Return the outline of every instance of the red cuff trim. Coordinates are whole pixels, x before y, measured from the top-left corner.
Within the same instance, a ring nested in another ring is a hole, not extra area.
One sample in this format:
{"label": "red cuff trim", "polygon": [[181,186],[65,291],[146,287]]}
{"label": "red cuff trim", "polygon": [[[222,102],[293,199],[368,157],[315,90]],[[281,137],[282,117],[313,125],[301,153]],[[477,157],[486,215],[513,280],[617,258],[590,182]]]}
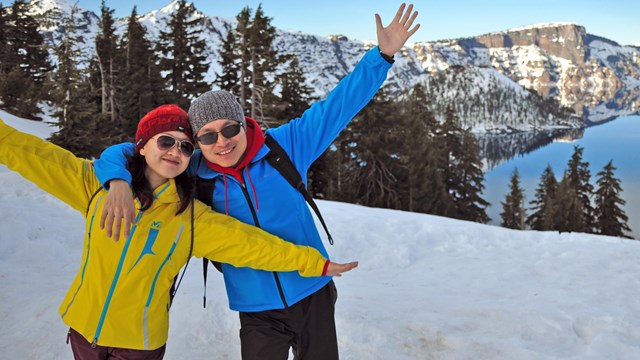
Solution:
{"label": "red cuff trim", "polygon": [[328,259],[325,263],[324,268],[323,266],[322,276],[326,276],[326,275],[330,262]]}

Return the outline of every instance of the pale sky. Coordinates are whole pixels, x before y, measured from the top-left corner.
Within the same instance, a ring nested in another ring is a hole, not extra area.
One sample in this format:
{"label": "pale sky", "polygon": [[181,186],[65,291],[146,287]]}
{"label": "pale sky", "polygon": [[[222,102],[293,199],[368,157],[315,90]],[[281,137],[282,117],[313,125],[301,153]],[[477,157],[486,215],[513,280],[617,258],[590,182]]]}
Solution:
{"label": "pale sky", "polygon": [[[472,36],[540,23],[569,22],[585,26],[588,33],[613,40],[623,45],[640,44],[640,0],[538,0],[534,1],[504,0],[479,1],[475,0],[442,1],[415,0],[414,4],[419,13],[420,29],[408,42],[430,41]],[[385,25],[392,19],[401,2],[385,0],[325,0],[314,2],[295,0],[244,0],[240,1],[218,0],[194,0],[195,7],[207,15],[234,18],[246,5],[254,10],[261,2],[265,14],[272,18],[272,25],[280,29],[324,36],[342,33],[353,40],[376,40],[374,13],[379,13]],[[139,14],[162,8],[172,0],[107,0],[106,5],[115,10],[116,17],[128,16],[135,4]],[[100,0],[79,0],[78,5],[99,15]]]}

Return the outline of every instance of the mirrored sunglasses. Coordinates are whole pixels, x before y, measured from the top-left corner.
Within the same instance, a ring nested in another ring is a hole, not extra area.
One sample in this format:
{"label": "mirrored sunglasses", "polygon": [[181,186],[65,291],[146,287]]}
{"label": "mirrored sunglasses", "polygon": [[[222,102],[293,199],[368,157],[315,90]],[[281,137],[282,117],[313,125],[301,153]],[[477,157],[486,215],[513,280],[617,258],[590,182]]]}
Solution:
{"label": "mirrored sunglasses", "polygon": [[230,139],[235,136],[238,135],[242,126],[241,124],[233,124],[235,125],[230,125],[224,128],[218,132],[211,131],[204,134],[195,139],[202,144],[207,145],[211,145],[216,143],[218,139],[219,133],[227,139]]}
{"label": "mirrored sunglasses", "polygon": [[163,151],[167,151],[173,148],[177,144],[179,149],[184,156],[190,157],[193,153],[195,149],[194,144],[187,140],[179,140],[171,136],[167,135],[162,135],[156,138],[156,143],[159,150]]}

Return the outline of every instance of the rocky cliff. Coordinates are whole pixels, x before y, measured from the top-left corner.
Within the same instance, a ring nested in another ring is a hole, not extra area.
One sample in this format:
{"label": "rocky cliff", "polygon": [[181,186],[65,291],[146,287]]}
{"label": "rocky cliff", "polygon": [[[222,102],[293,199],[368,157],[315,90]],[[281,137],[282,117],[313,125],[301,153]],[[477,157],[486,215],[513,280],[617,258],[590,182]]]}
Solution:
{"label": "rocky cliff", "polygon": [[[542,24],[516,29],[508,30],[502,33],[497,33],[481,35],[471,39],[468,43],[471,47],[498,48],[511,48],[535,45],[550,55],[565,59],[577,64],[583,64],[586,58],[586,48],[584,43],[584,39],[587,34],[585,28],[581,26],[573,24]],[[467,43],[464,39],[460,40],[461,44]]]}
{"label": "rocky cliff", "polygon": [[455,40],[414,45],[413,49],[425,70],[433,74],[454,65],[469,65],[493,68],[524,87],[533,90],[547,97],[556,97],[562,104],[571,108],[589,122],[603,121],[612,116],[612,112],[602,111],[601,107],[621,109],[632,112],[638,111],[640,103],[640,50],[634,47],[624,47],[610,40],[588,34],[583,26],[572,24],[542,24],[502,32]]}

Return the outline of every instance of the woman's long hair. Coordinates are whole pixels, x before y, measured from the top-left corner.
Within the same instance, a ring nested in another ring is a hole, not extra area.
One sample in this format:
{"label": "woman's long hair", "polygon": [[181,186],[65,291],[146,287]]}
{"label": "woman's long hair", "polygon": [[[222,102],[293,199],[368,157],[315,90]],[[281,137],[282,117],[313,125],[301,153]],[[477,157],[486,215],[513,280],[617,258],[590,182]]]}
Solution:
{"label": "woman's long hair", "polygon": [[[134,194],[138,197],[141,203],[141,211],[147,210],[152,204],[154,199],[153,190],[145,175],[145,171],[147,164],[144,156],[137,153],[133,155],[127,155],[127,167],[132,176],[132,186]],[[194,178],[190,176],[185,171],[175,178],[175,182],[180,200],[180,205],[176,215],[181,213],[193,202],[195,195],[195,183]]]}

